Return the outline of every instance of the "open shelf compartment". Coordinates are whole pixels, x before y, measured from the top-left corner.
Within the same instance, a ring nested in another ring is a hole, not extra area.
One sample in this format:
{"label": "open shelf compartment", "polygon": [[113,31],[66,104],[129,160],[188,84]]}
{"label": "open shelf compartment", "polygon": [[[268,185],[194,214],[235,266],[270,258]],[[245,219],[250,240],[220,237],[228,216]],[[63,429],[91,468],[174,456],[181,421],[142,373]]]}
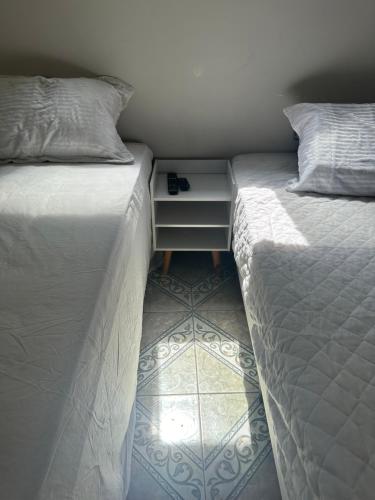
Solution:
{"label": "open shelf compartment", "polygon": [[183,172],[178,176],[187,178],[191,187],[189,191],[181,191],[176,195],[169,195],[167,188],[167,173],[158,173],[156,177],[154,196],[154,201],[171,201],[172,198],[174,202],[201,201],[231,201],[232,194],[229,183],[227,173],[193,173]]}
{"label": "open shelf compartment", "polygon": [[230,202],[187,202],[183,203],[173,202],[155,202],[155,227],[162,227],[229,227],[230,223],[230,213],[231,207]]}
{"label": "open shelf compartment", "polygon": [[215,250],[224,251],[228,249],[228,228],[184,228],[160,227],[156,229],[156,242],[155,249],[162,251],[168,250],[177,251],[202,251]]}

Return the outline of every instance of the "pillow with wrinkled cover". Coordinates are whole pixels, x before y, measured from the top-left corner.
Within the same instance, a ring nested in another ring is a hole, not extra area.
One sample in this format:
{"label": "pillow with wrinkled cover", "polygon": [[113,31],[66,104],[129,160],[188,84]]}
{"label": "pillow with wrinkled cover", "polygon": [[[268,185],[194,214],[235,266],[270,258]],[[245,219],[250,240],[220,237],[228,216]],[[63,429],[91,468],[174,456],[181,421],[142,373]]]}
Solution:
{"label": "pillow with wrinkled cover", "polygon": [[375,196],[375,104],[358,104],[302,103],[288,107],[284,111],[292,127],[299,136],[298,160],[299,178],[292,181],[287,189],[296,192],[303,191],[339,195],[362,196]]}
{"label": "pillow with wrinkled cover", "polygon": [[133,88],[128,84],[112,77],[87,78],[47,78],[40,76],[28,77],[0,76],[0,163],[12,162],[19,163],[42,162],[75,162],[128,163],[135,160],[119,137],[116,128],[118,119],[133,93]]}

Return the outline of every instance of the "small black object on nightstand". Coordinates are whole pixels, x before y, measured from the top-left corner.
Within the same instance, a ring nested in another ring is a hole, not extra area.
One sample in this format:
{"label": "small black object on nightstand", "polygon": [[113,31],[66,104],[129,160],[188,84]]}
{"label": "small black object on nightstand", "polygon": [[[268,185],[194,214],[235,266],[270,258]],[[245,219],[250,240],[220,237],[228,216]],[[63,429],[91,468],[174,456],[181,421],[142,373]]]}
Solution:
{"label": "small black object on nightstand", "polygon": [[177,195],[179,190],[179,184],[178,179],[176,173],[168,173],[167,176],[167,185],[168,193],[171,195]]}
{"label": "small black object on nightstand", "polygon": [[188,191],[190,189],[190,185],[187,179],[185,178],[178,178],[178,181],[179,187],[181,191]]}

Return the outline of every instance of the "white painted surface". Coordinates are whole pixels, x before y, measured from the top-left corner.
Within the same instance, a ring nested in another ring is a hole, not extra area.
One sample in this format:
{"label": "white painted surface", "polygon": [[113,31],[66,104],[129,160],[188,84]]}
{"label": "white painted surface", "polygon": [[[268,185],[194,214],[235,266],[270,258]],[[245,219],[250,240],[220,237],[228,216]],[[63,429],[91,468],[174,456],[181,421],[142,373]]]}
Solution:
{"label": "white painted surface", "polygon": [[[155,250],[229,250],[231,239],[233,184],[231,165],[224,160],[178,160],[156,160],[154,166],[150,184],[152,209],[153,243]],[[179,177],[186,175],[190,184],[190,190],[185,192],[181,191],[176,195],[169,195],[167,189],[167,176],[165,172],[171,165]],[[191,172],[196,172],[202,169],[200,173],[186,173],[185,167]],[[209,173],[204,172],[205,164]],[[222,173],[225,165],[226,172]],[[215,163],[217,172],[215,174]]]}
{"label": "white painted surface", "polygon": [[169,195],[167,188],[167,174],[162,173],[157,175],[156,182],[156,187],[154,195],[155,201],[171,201],[175,202],[192,201],[231,201],[231,193],[227,174],[206,174],[202,173],[198,174],[190,174],[182,172],[178,177],[186,177],[190,185],[190,190],[186,191],[179,191],[178,195]]}
{"label": "white painted surface", "polygon": [[186,0],[32,0],[2,0],[0,16],[0,72],[63,74],[67,75],[87,73],[110,74],[124,79],[135,86],[136,92],[120,121],[120,134],[130,139],[142,140],[150,146],[157,157],[230,157],[241,152],[291,150],[296,147],[289,125],[281,112],[282,108],[297,101],[356,100],[375,100],[374,30],[375,4],[373,0]]}

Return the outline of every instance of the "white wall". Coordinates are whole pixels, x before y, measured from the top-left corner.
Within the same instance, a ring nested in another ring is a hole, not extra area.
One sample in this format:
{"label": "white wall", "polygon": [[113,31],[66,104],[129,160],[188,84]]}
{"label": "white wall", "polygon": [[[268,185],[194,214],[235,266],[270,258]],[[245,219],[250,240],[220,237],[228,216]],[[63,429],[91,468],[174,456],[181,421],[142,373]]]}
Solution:
{"label": "white wall", "polygon": [[157,156],[228,156],[245,151],[289,150],[295,147],[290,129],[281,111],[284,106],[302,100],[341,100],[358,101],[375,100],[375,0],[0,0],[0,72],[7,73],[74,75],[94,73],[116,75],[134,85],[136,93],[119,123],[121,134],[128,138],[146,141],[152,148]]}

